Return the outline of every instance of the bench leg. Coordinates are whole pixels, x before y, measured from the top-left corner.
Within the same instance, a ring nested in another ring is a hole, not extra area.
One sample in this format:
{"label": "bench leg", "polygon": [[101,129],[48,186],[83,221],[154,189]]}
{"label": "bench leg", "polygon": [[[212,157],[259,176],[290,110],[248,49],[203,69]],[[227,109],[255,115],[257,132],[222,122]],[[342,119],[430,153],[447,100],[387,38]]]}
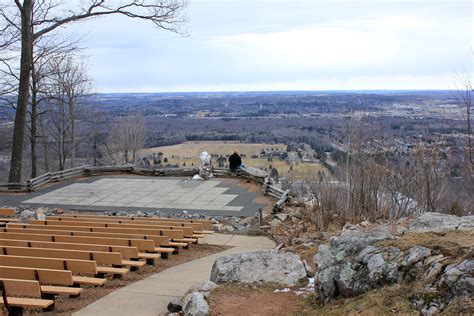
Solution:
{"label": "bench leg", "polygon": [[182,247],[184,248],[182,249],[190,249],[190,243],[187,243],[187,245]]}
{"label": "bench leg", "polygon": [[54,297],[58,294],[50,293],[43,293],[42,295],[44,299],[53,300],[56,298]]}
{"label": "bench leg", "polygon": [[122,277],[122,275],[120,274],[113,274],[113,278],[116,279],[121,279]]}
{"label": "bench leg", "polygon": [[98,273],[94,276],[97,278],[105,278],[105,273]]}
{"label": "bench leg", "polygon": [[161,258],[164,259],[168,259],[169,258],[168,253],[161,253]]}
{"label": "bench leg", "polygon": [[80,294],[76,294],[74,295],[69,295],[69,298],[80,298]]}
{"label": "bench leg", "polygon": [[146,259],[146,264],[149,265],[154,265],[155,261],[154,259]]}
{"label": "bench leg", "polygon": [[45,311],[53,311],[55,308],[55,303],[53,303],[53,304],[46,308]]}
{"label": "bench leg", "polygon": [[130,271],[135,272],[133,271],[138,271],[139,270],[138,267],[134,266],[131,266],[129,267]]}
{"label": "bench leg", "polygon": [[23,314],[23,308],[18,306],[10,306],[10,312],[7,314],[10,316],[22,316]]}

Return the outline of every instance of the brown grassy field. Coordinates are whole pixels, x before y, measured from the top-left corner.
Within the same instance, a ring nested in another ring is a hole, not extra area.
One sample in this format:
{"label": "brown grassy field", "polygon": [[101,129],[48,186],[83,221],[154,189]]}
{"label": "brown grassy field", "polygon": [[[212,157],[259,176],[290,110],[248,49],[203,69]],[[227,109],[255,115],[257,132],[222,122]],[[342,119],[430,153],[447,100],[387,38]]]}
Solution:
{"label": "brown grassy field", "polygon": [[312,178],[320,171],[325,172],[325,168],[319,163],[296,163],[291,170],[290,165],[284,161],[275,158],[270,162],[263,158],[251,158],[252,155],[259,155],[262,150],[268,151],[285,151],[287,146],[284,144],[270,144],[256,143],[254,144],[229,141],[224,142],[216,141],[202,141],[200,142],[187,142],[176,145],[142,149],[140,153],[147,154],[162,152],[164,156],[168,159],[168,163],[182,165],[190,166],[194,164],[196,166],[200,165],[199,154],[204,151],[214,154],[225,156],[231,154],[235,149],[241,154],[245,154],[243,161],[244,165],[257,168],[269,170],[270,165],[278,170],[280,176],[291,176],[292,178],[301,179]]}

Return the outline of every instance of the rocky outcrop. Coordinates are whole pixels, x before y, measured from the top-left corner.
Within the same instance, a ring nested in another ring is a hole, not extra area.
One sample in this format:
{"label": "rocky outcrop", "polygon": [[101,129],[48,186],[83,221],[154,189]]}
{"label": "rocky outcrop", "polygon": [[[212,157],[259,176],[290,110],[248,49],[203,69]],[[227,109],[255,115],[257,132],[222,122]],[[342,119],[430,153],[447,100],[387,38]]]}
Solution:
{"label": "rocky outcrop", "polygon": [[443,273],[439,282],[439,286],[444,289],[446,289],[449,295],[457,297],[468,297],[474,293],[474,259],[468,259],[470,260],[465,260],[460,263],[448,265],[445,269]]}
{"label": "rocky outcrop", "polygon": [[[460,260],[460,262],[446,266],[447,258],[437,249],[414,245],[410,248],[397,248],[395,243],[380,243],[380,241],[399,238],[391,235],[384,229],[365,231],[360,226],[350,226],[338,236],[333,237],[329,245],[321,245],[314,259],[317,269],[315,277],[315,287],[316,295],[320,303],[327,302],[337,296],[350,297],[359,295],[373,289],[399,282],[422,282],[426,288],[436,292],[443,293],[442,297],[447,297],[448,301],[444,301],[437,299],[428,300],[419,298],[413,300],[412,304],[425,315],[431,315],[443,310],[446,304],[452,298],[473,296],[474,290],[474,259]],[[442,216],[428,214],[414,224],[410,225],[411,229],[426,231],[428,223],[432,223],[436,229],[442,227]],[[469,223],[470,219],[448,216],[447,226],[459,228],[460,223]],[[390,246],[380,246],[384,244],[393,244]]]}
{"label": "rocky outcrop", "polygon": [[441,231],[461,229],[462,230],[474,229],[474,216],[467,216],[459,217],[454,215],[437,213],[424,213],[410,223],[408,227],[408,231],[415,232],[428,232]]}
{"label": "rocky outcrop", "polygon": [[183,300],[183,316],[209,316],[209,307],[207,302],[202,294],[198,292],[194,292],[185,296]]}
{"label": "rocky outcrop", "polygon": [[289,286],[297,285],[298,281],[306,277],[307,273],[305,269],[304,265],[298,256],[292,253],[274,250],[264,251],[248,253],[236,254],[218,258],[213,264],[210,280],[216,283],[230,283],[234,282],[247,283],[277,283]]}
{"label": "rocky outcrop", "polygon": [[376,230],[369,232],[364,232],[353,226],[348,229],[344,230],[340,236],[333,237],[329,245],[320,245],[319,252],[315,255],[314,260],[318,270],[315,276],[315,287],[318,298],[322,301],[328,301],[335,296],[340,295],[347,297],[357,295],[365,292],[375,287],[379,284],[396,282],[400,277],[396,267],[392,262],[401,254],[398,249],[391,247],[384,249],[370,245],[371,243],[382,240],[393,238],[386,230]]}

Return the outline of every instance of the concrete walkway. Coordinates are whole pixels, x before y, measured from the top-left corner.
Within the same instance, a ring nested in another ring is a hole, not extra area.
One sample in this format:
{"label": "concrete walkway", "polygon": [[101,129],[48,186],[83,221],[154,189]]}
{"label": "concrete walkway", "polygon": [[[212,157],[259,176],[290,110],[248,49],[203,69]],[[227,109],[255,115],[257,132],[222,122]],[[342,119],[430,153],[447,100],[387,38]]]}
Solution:
{"label": "concrete walkway", "polygon": [[113,292],[73,314],[78,316],[91,315],[115,315],[113,316],[122,315],[149,316],[164,315],[167,313],[167,305],[171,299],[175,298],[182,297],[189,288],[198,283],[209,280],[213,263],[218,257],[230,254],[248,252],[275,248],[274,242],[265,237],[256,237],[233,235],[214,234],[206,237],[200,242],[210,244],[232,246],[234,247],[225,251],[178,265],[165,270]]}

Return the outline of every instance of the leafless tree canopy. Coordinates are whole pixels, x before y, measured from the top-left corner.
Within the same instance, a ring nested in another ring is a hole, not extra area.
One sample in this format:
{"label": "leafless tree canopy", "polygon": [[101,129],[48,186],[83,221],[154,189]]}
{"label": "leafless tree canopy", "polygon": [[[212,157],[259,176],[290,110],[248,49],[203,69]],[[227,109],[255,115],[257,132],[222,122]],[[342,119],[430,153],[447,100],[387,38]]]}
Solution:
{"label": "leafless tree canopy", "polygon": [[0,94],[6,94],[17,93],[16,110],[14,126],[9,182],[14,183],[21,182],[23,153],[23,142],[25,134],[27,111],[29,99],[31,73],[34,62],[33,53],[40,40],[51,34],[70,23],[102,16],[115,15],[121,15],[126,17],[148,21],[158,28],[184,34],[183,25],[186,20],[184,10],[188,3],[187,0],[97,0],[68,2],[56,0],[17,0],[9,2],[3,1],[0,5],[0,51],[10,51],[6,54],[2,53],[2,61],[3,69],[10,73],[15,73],[11,64],[5,62],[15,60],[19,63],[18,87],[11,82],[4,82],[5,89],[0,89]]}

